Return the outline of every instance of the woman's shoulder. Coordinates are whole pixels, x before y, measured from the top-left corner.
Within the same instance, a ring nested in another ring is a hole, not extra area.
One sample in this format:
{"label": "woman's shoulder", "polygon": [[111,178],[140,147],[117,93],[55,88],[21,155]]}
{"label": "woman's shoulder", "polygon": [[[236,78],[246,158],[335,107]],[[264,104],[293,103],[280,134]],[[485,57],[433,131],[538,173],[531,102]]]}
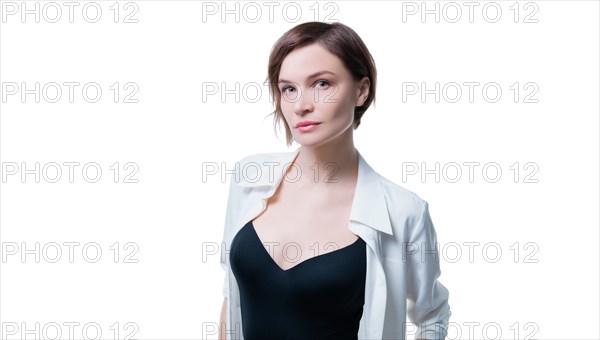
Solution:
{"label": "woman's shoulder", "polygon": [[382,185],[394,234],[404,235],[408,238],[418,234],[424,228],[429,227],[426,223],[430,220],[429,213],[429,203],[415,192],[406,188],[403,186],[380,175],[380,181]]}
{"label": "woman's shoulder", "polygon": [[385,193],[386,200],[394,210],[413,215],[421,216],[420,215],[429,203],[425,199],[415,192],[379,174],[380,182]]}
{"label": "woman's shoulder", "polygon": [[293,151],[281,152],[267,152],[248,154],[237,161],[234,167],[238,185],[243,186],[250,186],[267,185],[275,183],[281,174],[285,172],[285,167],[292,163],[298,150]]}

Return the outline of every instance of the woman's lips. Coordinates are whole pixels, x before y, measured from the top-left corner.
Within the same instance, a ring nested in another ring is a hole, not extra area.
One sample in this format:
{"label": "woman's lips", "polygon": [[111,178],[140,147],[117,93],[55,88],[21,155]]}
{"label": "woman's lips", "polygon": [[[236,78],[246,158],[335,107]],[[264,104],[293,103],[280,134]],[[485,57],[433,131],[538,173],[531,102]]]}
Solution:
{"label": "woman's lips", "polygon": [[320,123],[316,123],[314,124],[302,126],[299,126],[297,129],[302,132],[307,132],[312,131],[316,129]]}

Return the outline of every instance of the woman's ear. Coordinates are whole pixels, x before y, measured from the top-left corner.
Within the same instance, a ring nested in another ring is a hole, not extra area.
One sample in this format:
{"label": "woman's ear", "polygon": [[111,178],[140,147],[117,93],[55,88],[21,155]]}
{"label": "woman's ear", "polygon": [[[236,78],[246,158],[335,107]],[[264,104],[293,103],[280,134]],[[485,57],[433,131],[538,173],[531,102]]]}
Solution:
{"label": "woman's ear", "polygon": [[369,78],[366,76],[357,82],[357,98],[355,104],[355,106],[362,106],[368,97],[369,95],[370,82]]}

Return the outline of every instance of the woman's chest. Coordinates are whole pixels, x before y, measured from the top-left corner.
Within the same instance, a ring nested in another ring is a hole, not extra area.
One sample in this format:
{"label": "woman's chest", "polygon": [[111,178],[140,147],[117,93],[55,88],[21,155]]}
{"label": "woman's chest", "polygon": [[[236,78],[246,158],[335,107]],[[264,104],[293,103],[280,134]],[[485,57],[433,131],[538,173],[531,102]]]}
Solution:
{"label": "woman's chest", "polygon": [[305,195],[303,199],[292,194],[286,195],[275,195],[268,200],[265,210],[251,221],[256,235],[274,261],[281,269],[286,270],[312,258],[340,250],[353,244],[358,240],[358,236],[348,229],[350,211],[352,204],[352,193],[348,194],[341,192],[334,195]]}

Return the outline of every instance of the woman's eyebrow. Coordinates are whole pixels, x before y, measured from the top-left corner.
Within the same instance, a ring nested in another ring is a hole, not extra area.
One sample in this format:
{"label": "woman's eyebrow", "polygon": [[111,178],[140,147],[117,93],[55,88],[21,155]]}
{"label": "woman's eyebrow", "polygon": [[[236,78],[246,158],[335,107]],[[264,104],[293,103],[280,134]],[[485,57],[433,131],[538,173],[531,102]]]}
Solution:
{"label": "woman's eyebrow", "polygon": [[[308,76],[307,79],[310,79],[319,76],[323,74],[330,74],[335,76],[336,74],[332,72],[325,70],[321,70],[323,71],[319,71]],[[294,83],[291,81],[283,79],[279,79],[278,83]]]}

